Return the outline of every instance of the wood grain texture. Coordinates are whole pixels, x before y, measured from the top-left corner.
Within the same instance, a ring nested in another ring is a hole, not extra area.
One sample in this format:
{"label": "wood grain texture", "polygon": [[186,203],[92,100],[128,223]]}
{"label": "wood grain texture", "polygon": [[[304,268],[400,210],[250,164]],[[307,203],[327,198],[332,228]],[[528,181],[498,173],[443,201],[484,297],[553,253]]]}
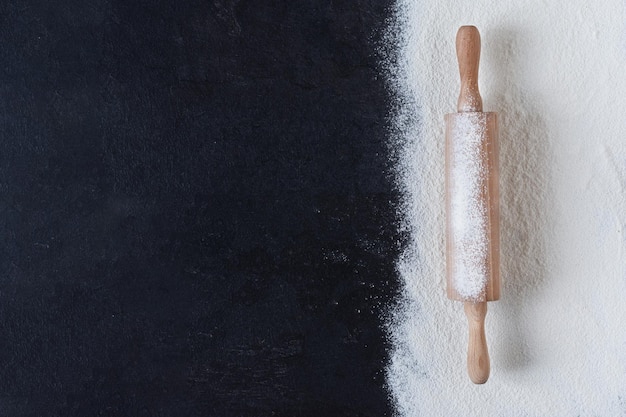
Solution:
{"label": "wood grain texture", "polygon": [[479,302],[477,303],[469,302],[464,303],[464,309],[468,320],[469,334],[467,360],[467,367],[469,376],[472,382],[476,384],[484,384],[488,379],[490,371],[490,362],[486,340],[484,322],[487,311],[487,302]]}
{"label": "wood grain texture", "polygon": [[456,43],[456,47],[461,83],[461,87],[457,107],[457,112],[480,112],[483,110],[482,99],[479,92],[478,81],[478,74],[480,58],[481,44],[480,35],[478,29],[473,26],[463,26],[457,31]]}

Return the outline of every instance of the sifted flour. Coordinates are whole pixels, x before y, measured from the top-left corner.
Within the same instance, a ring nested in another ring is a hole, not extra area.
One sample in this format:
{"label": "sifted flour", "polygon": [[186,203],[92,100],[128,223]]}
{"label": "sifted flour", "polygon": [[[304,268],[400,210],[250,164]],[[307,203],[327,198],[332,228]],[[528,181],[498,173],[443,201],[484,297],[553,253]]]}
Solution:
{"label": "sifted flour", "polygon": [[[626,416],[626,192],[626,6],[619,0],[591,3],[582,0],[524,1],[398,0],[396,18],[390,25],[389,42],[395,46],[388,64],[389,80],[397,99],[391,142],[392,155],[397,159],[397,184],[403,195],[402,226],[411,237],[396,267],[404,285],[404,296],[387,323],[393,349],[387,371],[388,386],[399,416]],[[461,303],[449,301],[445,294],[444,225],[444,114],[455,111],[459,83],[454,42],[458,27],[465,24],[477,25],[482,37],[480,85],[485,111],[498,111],[500,132],[501,250],[502,300],[490,303],[485,328],[491,356],[491,377],[484,386],[474,386],[466,374],[467,325]]]}

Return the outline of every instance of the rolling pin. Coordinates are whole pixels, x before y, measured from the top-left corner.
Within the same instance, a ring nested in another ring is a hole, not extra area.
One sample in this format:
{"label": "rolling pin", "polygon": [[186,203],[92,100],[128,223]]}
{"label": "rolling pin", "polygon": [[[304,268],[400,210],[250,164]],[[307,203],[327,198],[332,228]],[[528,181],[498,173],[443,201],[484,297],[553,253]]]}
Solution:
{"label": "rolling pin", "polygon": [[478,88],[478,72],[480,53],[480,34],[475,26],[462,26],[457,32],[456,47],[461,83],[460,93],[457,105],[457,113],[445,114],[446,132],[445,136],[446,180],[446,267],[447,295],[449,299],[464,302],[464,308],[469,324],[469,342],[467,360],[468,375],[474,384],[484,384],[489,376],[490,364],[484,326],[488,301],[498,300],[500,296],[499,248],[498,132],[497,115],[493,112],[483,112],[482,100]]}

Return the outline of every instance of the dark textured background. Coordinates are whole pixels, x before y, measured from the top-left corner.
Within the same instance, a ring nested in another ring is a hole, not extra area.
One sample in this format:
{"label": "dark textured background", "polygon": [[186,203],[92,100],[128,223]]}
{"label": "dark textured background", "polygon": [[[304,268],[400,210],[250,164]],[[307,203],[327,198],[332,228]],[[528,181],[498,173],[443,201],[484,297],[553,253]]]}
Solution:
{"label": "dark textured background", "polygon": [[0,416],[379,416],[391,413],[384,385],[384,366],[387,356],[380,315],[394,299],[398,287],[393,266],[398,250],[394,202],[386,144],[386,116],[390,109],[376,54],[390,5],[373,0],[315,1],[118,1],[72,0],[59,2],[14,0],[0,4],[0,222]]}

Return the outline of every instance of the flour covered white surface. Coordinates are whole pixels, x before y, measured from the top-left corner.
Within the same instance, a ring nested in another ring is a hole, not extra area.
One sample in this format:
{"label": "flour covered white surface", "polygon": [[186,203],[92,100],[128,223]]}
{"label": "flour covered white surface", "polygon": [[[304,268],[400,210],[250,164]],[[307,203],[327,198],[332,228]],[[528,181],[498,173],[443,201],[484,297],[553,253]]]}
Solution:
{"label": "flour covered white surface", "polygon": [[[612,0],[592,4],[581,0],[547,2],[536,0],[522,2],[399,0],[396,19],[391,25],[390,36],[398,48],[388,74],[398,103],[391,146],[398,160],[397,183],[404,197],[401,212],[410,240],[397,266],[404,285],[404,298],[387,324],[393,348],[386,378],[398,414],[402,416],[548,416],[626,415],[626,115],[626,6],[622,1]],[[445,294],[444,230],[444,114],[455,110],[459,84],[454,42],[459,25],[476,25],[481,32],[482,48],[479,80],[485,111],[498,111],[500,132],[501,242],[502,300],[490,303],[485,326],[491,357],[491,377],[485,385],[474,386],[466,374],[467,325],[461,303],[448,300]]]}

